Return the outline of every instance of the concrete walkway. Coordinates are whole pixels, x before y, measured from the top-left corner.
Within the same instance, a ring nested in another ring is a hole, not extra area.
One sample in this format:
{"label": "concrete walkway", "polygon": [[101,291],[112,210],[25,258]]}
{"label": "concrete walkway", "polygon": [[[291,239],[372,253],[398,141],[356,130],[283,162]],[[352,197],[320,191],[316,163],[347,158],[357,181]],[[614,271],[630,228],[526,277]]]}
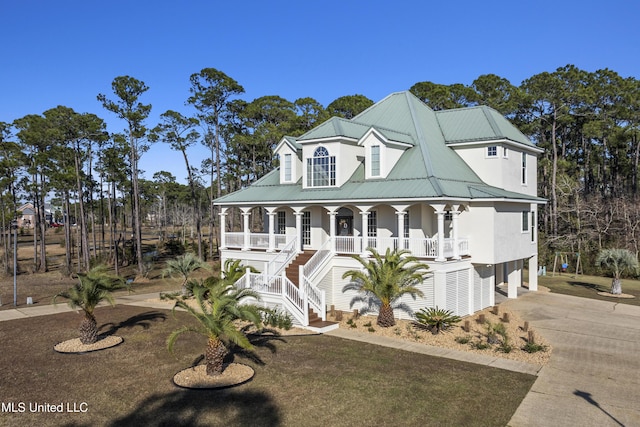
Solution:
{"label": "concrete walkway", "polygon": [[595,426],[640,426],[640,307],[620,304],[613,300],[609,302],[541,292],[531,292],[521,298],[504,302],[505,306],[518,313],[553,346],[553,353],[549,364],[542,368],[536,381],[509,423],[512,427],[535,426]]}
{"label": "concrete walkway", "polygon": [[[65,299],[60,299],[58,304],[54,305],[41,305],[37,304],[28,306],[21,306],[17,308],[0,310],[0,321],[12,320],[17,319],[68,312],[77,310],[71,309],[68,305]],[[135,293],[119,296],[115,298],[116,304],[141,306],[153,308],[166,309],[171,309],[174,305],[170,302],[156,302],[147,300],[159,298],[159,292],[154,293],[140,294]],[[108,306],[108,303],[102,303],[98,306]]]}

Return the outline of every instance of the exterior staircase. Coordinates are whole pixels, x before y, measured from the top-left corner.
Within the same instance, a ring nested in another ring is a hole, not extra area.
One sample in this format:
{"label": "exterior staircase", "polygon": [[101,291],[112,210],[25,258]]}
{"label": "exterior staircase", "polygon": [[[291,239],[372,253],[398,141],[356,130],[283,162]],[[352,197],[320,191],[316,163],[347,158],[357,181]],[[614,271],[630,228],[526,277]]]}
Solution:
{"label": "exterior staircase", "polygon": [[285,273],[287,278],[294,284],[295,284],[298,288],[300,284],[299,269],[300,266],[304,266],[315,253],[315,251],[303,251],[294,258],[290,265],[285,269]]}
{"label": "exterior staircase", "polygon": [[[300,266],[304,266],[315,253],[315,251],[304,251],[297,255],[285,270],[286,277],[294,284],[298,287],[300,286],[300,278],[299,276]],[[320,333],[329,331],[338,328],[338,323],[329,321],[323,321],[319,314],[315,312],[310,306],[308,314],[309,318],[309,324],[308,329],[313,330]]]}

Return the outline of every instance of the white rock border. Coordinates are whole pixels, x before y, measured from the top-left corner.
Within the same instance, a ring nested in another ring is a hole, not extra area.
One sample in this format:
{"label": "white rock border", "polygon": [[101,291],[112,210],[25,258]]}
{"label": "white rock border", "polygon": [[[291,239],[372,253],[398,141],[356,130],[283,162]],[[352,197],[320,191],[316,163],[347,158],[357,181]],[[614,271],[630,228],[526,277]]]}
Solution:
{"label": "white rock border", "polygon": [[54,350],[59,353],[72,354],[82,354],[94,351],[98,351],[120,345],[124,340],[121,336],[110,335],[99,340],[92,344],[82,344],[79,338],[77,338],[61,342],[54,346]]}
{"label": "white rock border", "polygon": [[173,383],[178,387],[189,389],[222,389],[237,386],[250,381],[256,372],[249,366],[237,363],[229,363],[225,368],[221,374],[217,376],[210,376],[206,374],[206,365],[200,365],[182,370],[175,374],[173,378]]}

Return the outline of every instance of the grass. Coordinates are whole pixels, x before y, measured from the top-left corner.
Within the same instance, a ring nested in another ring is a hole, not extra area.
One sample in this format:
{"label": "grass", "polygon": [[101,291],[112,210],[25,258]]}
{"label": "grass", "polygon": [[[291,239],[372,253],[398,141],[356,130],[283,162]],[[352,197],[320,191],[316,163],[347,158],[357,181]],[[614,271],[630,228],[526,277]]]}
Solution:
{"label": "grass", "polygon": [[636,305],[640,305],[640,281],[631,279],[623,279],[622,284],[622,292],[626,294],[634,295],[636,298],[615,298],[598,295],[598,292],[609,292],[611,287],[611,278],[595,276],[563,274],[561,275],[556,274],[555,278],[550,275],[539,277],[539,284],[549,288],[552,292],[569,295],[625,304]]}
{"label": "grass", "polygon": [[[177,320],[167,311],[128,306],[97,308],[96,313],[102,332],[111,332],[123,337],[124,343],[111,349],[80,355],[57,354],[51,348],[58,342],[76,337],[79,318],[74,312],[4,322],[0,331],[3,350],[0,354],[2,402],[24,402],[27,406],[26,413],[2,413],[2,423],[6,425],[72,425],[76,426],[165,425],[257,426],[294,425],[432,425],[505,426],[535,380],[533,376],[325,336],[284,337],[257,341],[257,358],[236,357],[234,361],[251,365],[257,371],[252,381],[239,387],[215,391],[192,391],[176,388],[170,381],[176,372],[201,360],[204,343],[200,336],[188,334],[176,343],[176,357],[167,352],[165,342],[170,331],[192,320],[184,313],[177,313]],[[28,403],[75,404],[86,402],[87,413],[29,413]]]}

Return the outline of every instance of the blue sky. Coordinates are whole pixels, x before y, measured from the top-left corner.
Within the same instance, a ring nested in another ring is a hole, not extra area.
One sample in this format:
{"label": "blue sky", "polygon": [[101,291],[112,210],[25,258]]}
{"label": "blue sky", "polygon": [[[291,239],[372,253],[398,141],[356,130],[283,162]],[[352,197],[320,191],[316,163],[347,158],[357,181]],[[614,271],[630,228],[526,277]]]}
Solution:
{"label": "blue sky", "polygon": [[[218,68],[245,87],[243,98],[248,101],[267,95],[278,95],[292,101],[302,97],[313,97],[325,106],[340,96],[362,94],[377,102],[393,91],[406,90],[419,81],[471,84],[479,75],[493,73],[509,79],[515,85],[535,74],[570,64],[589,71],[610,68],[624,77],[640,77],[640,31],[637,20],[640,15],[640,2],[619,0],[601,1],[476,1],[436,2],[421,0],[369,1],[235,1],[155,0],[61,1],[0,0],[0,43],[0,121],[9,122],[28,114],[39,114],[60,104],[82,113],[91,112],[105,119],[110,132],[120,132],[125,124],[101,107],[95,96],[102,92],[112,99],[111,82],[116,76],[129,75],[145,82],[150,88],[140,100],[153,106],[147,126],[155,126],[161,113],[171,108],[188,114],[191,110],[183,104],[189,95],[189,76],[206,67]],[[166,144],[156,144],[142,157],[141,166],[148,180],[157,170],[167,170],[185,183],[186,169]],[[190,154],[197,164],[208,154],[202,147],[195,147]]]}

